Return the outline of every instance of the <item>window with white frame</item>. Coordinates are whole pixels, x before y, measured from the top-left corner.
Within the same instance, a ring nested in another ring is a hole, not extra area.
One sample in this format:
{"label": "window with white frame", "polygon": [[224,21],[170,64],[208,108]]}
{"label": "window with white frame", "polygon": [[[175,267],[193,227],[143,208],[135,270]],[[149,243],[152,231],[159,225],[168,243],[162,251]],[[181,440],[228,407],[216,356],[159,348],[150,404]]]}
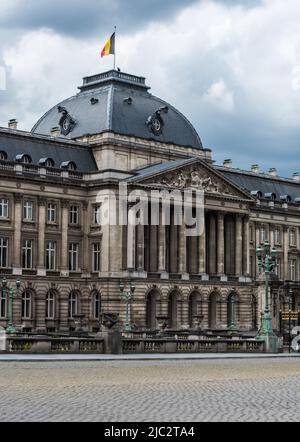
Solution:
{"label": "window with white frame", "polygon": [[57,217],[57,205],[53,203],[49,203],[47,207],[47,222],[52,223],[56,223]]}
{"label": "window with white frame", "polygon": [[22,295],[22,319],[31,319],[32,311],[32,296],[30,291],[26,290]]}
{"label": "window with white frame", "polygon": [[279,258],[277,258],[277,265],[274,272],[278,277],[280,280],[281,276],[281,259]]}
{"label": "window with white frame", "polygon": [[8,266],[8,239],[6,238],[1,237],[0,240],[0,268],[7,268]]}
{"label": "window with white frame", "polygon": [[75,205],[71,205],[69,211],[69,223],[74,225],[78,225],[79,223],[79,207]]}
{"label": "window with white frame", "polygon": [[99,242],[95,243],[93,243],[92,248],[92,255],[93,253],[92,260],[92,264],[93,272],[100,272],[101,254],[101,243]]}
{"label": "window with white frame", "polygon": [[73,290],[70,294],[69,297],[69,318],[71,319],[75,318],[73,317],[78,314],[78,296],[77,292]]}
{"label": "window with white frame", "polygon": [[26,221],[32,221],[33,219],[33,202],[29,201],[25,201],[23,207],[23,219]]}
{"label": "window with white frame", "polygon": [[295,229],[290,229],[289,232],[289,244],[291,247],[296,246],[296,233]]}
{"label": "window with white frame", "polygon": [[3,289],[1,289],[0,294],[0,317],[1,319],[5,319],[7,315],[7,291]]}
{"label": "window with white frame", "polygon": [[0,218],[4,219],[8,218],[9,214],[9,200],[7,199],[1,198],[0,201]]}
{"label": "window with white frame", "polygon": [[55,318],[55,293],[51,290],[47,293],[46,300],[46,319],[49,319],[54,320]]}
{"label": "window with white frame", "polygon": [[289,280],[294,281],[296,280],[296,270],[297,260],[295,259],[290,259],[289,262]]}
{"label": "window with white frame", "polygon": [[101,205],[98,205],[93,207],[93,224],[96,225],[101,225]]}
{"label": "window with white frame", "polygon": [[69,271],[71,271],[76,272],[78,269],[78,260],[79,244],[77,243],[70,243],[69,246]]}
{"label": "window with white frame", "polygon": [[260,229],[260,243],[263,244],[267,239],[266,227],[264,226],[263,225]]}
{"label": "window with white frame", "polygon": [[31,240],[23,240],[22,247],[22,265],[23,269],[32,269],[33,265],[33,241]]}
{"label": "window with white frame", "polygon": [[98,291],[94,291],[92,295],[92,300],[93,306],[92,304],[93,318],[96,319],[100,319],[101,309],[101,296],[99,292]]}
{"label": "window with white frame", "polygon": [[277,226],[274,230],[274,241],[276,245],[280,245],[281,243],[281,229],[278,227]]}
{"label": "window with white frame", "polygon": [[57,243],[54,241],[47,241],[46,244],[46,270],[52,271],[50,270],[56,270],[56,261]]}

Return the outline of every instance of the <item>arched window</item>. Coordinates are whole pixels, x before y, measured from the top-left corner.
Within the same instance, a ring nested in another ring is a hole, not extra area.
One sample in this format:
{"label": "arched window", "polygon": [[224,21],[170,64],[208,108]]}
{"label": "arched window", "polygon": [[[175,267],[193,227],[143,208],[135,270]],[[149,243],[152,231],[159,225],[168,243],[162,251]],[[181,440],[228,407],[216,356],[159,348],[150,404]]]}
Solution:
{"label": "arched window", "polygon": [[151,330],[156,330],[157,326],[156,324],[157,310],[157,303],[159,295],[157,291],[158,290],[152,290],[148,293],[146,303],[146,327]]}
{"label": "arched window", "polygon": [[0,294],[0,317],[1,319],[5,319],[7,316],[7,290],[1,289]]}
{"label": "arched window", "polygon": [[192,292],[189,298],[189,324],[191,328],[194,328],[196,322],[199,323],[199,320],[202,315],[202,301],[201,294],[198,292]]}
{"label": "arched window", "polygon": [[169,295],[168,304],[168,308],[169,326],[170,328],[175,329],[179,327],[178,314],[178,294],[177,292],[173,292]]}
{"label": "arched window", "polygon": [[46,319],[50,319],[53,320],[55,319],[55,315],[56,299],[55,292],[52,290],[51,290],[47,293],[46,298]]}
{"label": "arched window", "polygon": [[92,294],[92,308],[93,318],[98,320],[100,319],[101,309],[101,296],[99,292],[95,290]]}
{"label": "arched window", "polygon": [[71,319],[75,318],[73,317],[78,314],[78,293],[74,290],[70,293],[69,298],[69,318]]}
{"label": "arched window", "polygon": [[16,156],[16,161],[24,164],[30,164],[32,163],[32,159],[30,155],[26,154],[21,154]]}
{"label": "arched window", "polygon": [[77,170],[77,166],[75,162],[71,161],[68,161],[61,163],[61,169],[63,169],[71,171],[75,171]]}
{"label": "arched window", "polygon": [[7,160],[7,153],[4,151],[0,151],[0,160],[4,161]]}
{"label": "arched window", "polygon": [[48,167],[50,168],[55,166],[55,163],[53,159],[51,158],[43,158],[39,160],[39,165],[41,166]]}
{"label": "arched window", "polygon": [[22,295],[22,319],[31,319],[32,315],[32,295],[30,291],[28,290],[26,290]]}

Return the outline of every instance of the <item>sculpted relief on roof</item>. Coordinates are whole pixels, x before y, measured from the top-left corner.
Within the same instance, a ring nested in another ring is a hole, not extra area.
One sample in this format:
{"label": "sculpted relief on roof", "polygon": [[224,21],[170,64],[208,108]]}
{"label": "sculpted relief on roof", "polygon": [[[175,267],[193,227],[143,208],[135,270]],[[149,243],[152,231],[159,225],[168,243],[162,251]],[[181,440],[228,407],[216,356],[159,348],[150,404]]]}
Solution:
{"label": "sculpted relief on roof", "polygon": [[212,194],[232,196],[241,198],[241,197],[245,198],[245,195],[225,180],[224,180],[212,171],[206,169],[198,164],[194,165],[188,166],[175,171],[168,172],[159,176],[153,177],[142,182],[145,184],[150,184],[157,185],[171,189],[194,189],[203,191]]}

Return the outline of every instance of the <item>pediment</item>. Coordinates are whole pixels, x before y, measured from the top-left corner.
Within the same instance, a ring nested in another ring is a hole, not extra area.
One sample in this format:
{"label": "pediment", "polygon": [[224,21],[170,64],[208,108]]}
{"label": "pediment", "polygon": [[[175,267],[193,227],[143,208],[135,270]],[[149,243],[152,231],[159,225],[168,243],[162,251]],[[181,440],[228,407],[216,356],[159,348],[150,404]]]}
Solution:
{"label": "pediment", "polygon": [[206,194],[220,195],[242,199],[252,200],[248,193],[238,187],[209,165],[200,160],[197,160],[189,164],[183,166],[179,166],[160,173],[156,173],[149,177],[137,180],[140,184],[157,187],[176,190],[193,189],[204,191]]}

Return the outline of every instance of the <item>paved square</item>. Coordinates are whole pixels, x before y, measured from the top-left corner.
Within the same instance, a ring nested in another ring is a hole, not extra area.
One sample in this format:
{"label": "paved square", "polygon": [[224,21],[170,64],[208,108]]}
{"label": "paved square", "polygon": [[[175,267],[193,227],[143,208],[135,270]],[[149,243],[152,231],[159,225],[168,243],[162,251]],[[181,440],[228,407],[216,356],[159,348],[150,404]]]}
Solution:
{"label": "paved square", "polygon": [[299,421],[300,413],[300,359],[253,359],[252,360],[152,361],[132,361],[20,362],[0,362],[0,421],[89,421],[120,422],[133,421],[139,422],[164,421],[180,422],[189,421]]}

